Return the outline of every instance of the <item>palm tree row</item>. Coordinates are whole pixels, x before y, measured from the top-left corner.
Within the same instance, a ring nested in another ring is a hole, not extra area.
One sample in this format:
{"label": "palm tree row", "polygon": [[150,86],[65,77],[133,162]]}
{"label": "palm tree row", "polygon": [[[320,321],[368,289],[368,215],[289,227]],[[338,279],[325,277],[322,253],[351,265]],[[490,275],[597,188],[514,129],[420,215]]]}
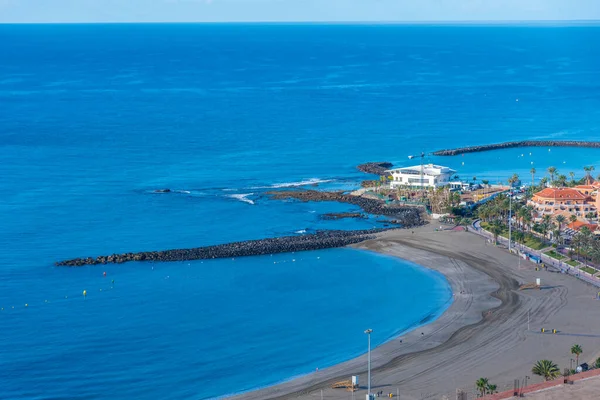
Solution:
{"label": "palm tree row", "polygon": [[574,250],[575,254],[581,259],[582,255],[587,265],[588,259],[596,263],[600,262],[600,242],[591,231],[588,227],[583,227],[573,238],[571,242],[571,246]]}
{"label": "palm tree row", "polygon": [[[572,171],[568,173],[570,180],[568,180],[567,176],[563,174],[560,174],[557,168],[553,166],[547,168],[547,172],[549,176],[549,180],[546,178],[544,185],[549,182],[553,186],[561,187],[574,186],[580,184],[584,184],[589,185],[593,182],[592,173],[596,168],[593,166],[584,166],[583,169],[585,173],[584,178],[579,180],[575,180],[575,173]],[[535,176],[538,171],[532,167],[529,171],[531,175],[532,186],[535,186]],[[595,179],[600,180],[600,175]]]}

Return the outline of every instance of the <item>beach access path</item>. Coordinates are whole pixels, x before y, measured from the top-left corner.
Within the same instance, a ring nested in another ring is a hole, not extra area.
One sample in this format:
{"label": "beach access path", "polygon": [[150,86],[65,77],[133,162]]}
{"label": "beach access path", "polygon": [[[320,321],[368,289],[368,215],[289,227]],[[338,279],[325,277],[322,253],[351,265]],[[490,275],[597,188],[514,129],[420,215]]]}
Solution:
{"label": "beach access path", "polygon": [[[533,263],[518,263],[517,257],[500,248],[487,244],[485,239],[471,232],[457,231],[435,231],[435,226],[430,225],[410,230],[395,230],[379,234],[378,238],[353,246],[359,248],[399,257],[438,271],[445,275],[453,289],[454,301],[445,313],[433,322],[385,343],[372,351],[372,392],[399,393],[402,400],[455,398],[456,388],[462,388],[474,399],[474,381],[485,376],[502,391],[512,388],[514,380],[530,376],[529,384],[543,380],[531,373],[531,367],[538,359],[551,359],[562,368],[570,366],[570,345],[580,344],[584,351],[580,361],[592,362],[591,357],[600,351],[600,302],[595,297],[597,289],[568,275],[541,270],[537,272]],[[321,369],[285,383],[232,397],[236,399],[321,399],[351,399],[352,394],[342,389],[330,389],[332,383],[349,379],[353,375],[360,375],[361,389],[354,393],[355,399],[365,399],[367,354],[326,369]],[[535,282],[536,277],[541,279],[543,289],[518,291],[520,284]],[[542,327],[559,330],[557,334],[540,333]],[[365,266],[365,283],[368,284],[368,266]],[[373,335],[377,334],[377,326],[369,326],[374,330]]]}

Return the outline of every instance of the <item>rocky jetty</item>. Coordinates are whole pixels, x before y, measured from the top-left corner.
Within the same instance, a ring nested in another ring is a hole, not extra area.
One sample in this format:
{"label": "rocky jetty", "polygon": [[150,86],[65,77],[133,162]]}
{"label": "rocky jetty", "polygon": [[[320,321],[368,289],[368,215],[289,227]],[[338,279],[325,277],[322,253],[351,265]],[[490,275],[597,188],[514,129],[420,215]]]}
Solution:
{"label": "rocky jetty", "polygon": [[323,215],[322,214],[322,219],[329,220],[335,220],[347,218],[368,218],[365,214],[357,212],[341,212],[339,213],[327,213]]}
{"label": "rocky jetty", "polygon": [[439,156],[451,156],[468,153],[479,152],[503,149],[523,147],[575,147],[596,148],[600,148],[600,142],[590,141],[566,141],[544,140],[527,140],[525,141],[516,141],[485,145],[463,147],[454,149],[440,150],[433,152],[432,155]]}
{"label": "rocky jetty", "polygon": [[229,258],[290,252],[294,252],[342,247],[375,238],[375,234],[386,229],[374,229],[372,230],[342,231],[320,231],[314,234],[295,236],[289,236],[246,241],[210,246],[194,248],[119,254],[104,256],[81,258],[57,262],[56,266],[77,267],[87,265],[93,265],[113,263],[122,263],[134,261],[167,262],[206,259]]}
{"label": "rocky jetty", "polygon": [[387,204],[380,200],[347,194],[341,191],[329,192],[324,191],[308,190],[299,191],[295,190],[287,191],[272,191],[266,193],[274,199],[294,199],[302,201],[329,201],[345,203],[356,205],[362,208],[368,214],[388,216],[393,217],[396,222],[407,228],[409,227],[423,225],[424,221],[422,215],[423,210],[421,208],[396,204]]}
{"label": "rocky jetty", "polygon": [[393,164],[389,162],[371,162],[363,164],[357,166],[357,169],[365,173],[373,174],[378,175],[390,175],[385,171],[391,168]]}

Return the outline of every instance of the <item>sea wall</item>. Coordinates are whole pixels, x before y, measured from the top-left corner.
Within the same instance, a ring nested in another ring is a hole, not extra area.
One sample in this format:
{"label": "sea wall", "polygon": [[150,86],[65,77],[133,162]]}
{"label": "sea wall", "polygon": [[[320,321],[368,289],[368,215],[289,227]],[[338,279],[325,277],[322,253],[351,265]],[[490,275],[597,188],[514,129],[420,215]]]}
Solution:
{"label": "sea wall", "polygon": [[405,228],[422,225],[424,224],[423,215],[424,209],[418,207],[408,206],[397,204],[387,204],[383,201],[359,196],[350,195],[340,191],[330,192],[310,190],[299,191],[295,190],[287,191],[275,191],[267,192],[268,195],[275,199],[294,199],[302,201],[329,201],[347,203],[359,206],[368,214],[388,216],[393,218],[395,223],[401,224]]}
{"label": "sea wall", "polygon": [[596,148],[600,148],[600,142],[590,141],[565,141],[543,140],[527,140],[525,141],[517,141],[475,146],[470,146],[453,149],[439,150],[432,153],[432,155],[439,156],[451,156],[468,153],[488,151],[502,149],[522,147],[575,147]]}
{"label": "sea wall", "polygon": [[117,254],[106,256],[79,258],[56,262],[55,266],[77,267],[87,265],[93,265],[113,263],[122,263],[134,261],[167,262],[206,259],[229,258],[290,252],[294,252],[342,247],[375,238],[376,233],[384,231],[386,229],[374,229],[370,230],[344,231],[320,231],[314,234],[253,240],[217,245],[186,249]]}

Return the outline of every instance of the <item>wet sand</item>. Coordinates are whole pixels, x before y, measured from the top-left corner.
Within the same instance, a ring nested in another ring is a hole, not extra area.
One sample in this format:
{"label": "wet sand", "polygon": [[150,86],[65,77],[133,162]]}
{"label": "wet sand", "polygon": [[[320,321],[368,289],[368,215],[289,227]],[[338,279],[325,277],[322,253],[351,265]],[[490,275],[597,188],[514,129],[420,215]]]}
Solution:
{"label": "wet sand", "polygon": [[[438,232],[431,225],[410,230],[396,230],[379,234],[378,238],[353,246],[399,257],[438,271],[446,276],[454,292],[454,302],[445,313],[433,322],[386,343],[372,351],[372,392],[400,393],[400,399],[441,399],[444,395],[453,398],[458,387],[474,394],[474,381],[480,377],[486,377],[502,391],[512,388],[514,379],[524,380],[526,375],[531,377],[529,383],[543,380],[531,374],[531,367],[535,361],[544,358],[553,360],[562,368],[569,366],[571,357],[569,349],[572,344],[580,344],[584,351],[580,361],[590,361],[600,350],[600,301],[595,300],[595,288],[571,277],[556,273],[534,270],[534,264],[522,261],[519,269],[518,259],[502,249],[486,244],[485,240],[469,232],[444,231]],[[367,357],[365,355],[332,367],[271,387],[233,397],[237,399],[320,399],[322,390],[324,399],[351,399],[351,393],[342,389],[330,389],[332,383],[348,379],[353,375],[360,375],[361,389],[354,394],[356,399],[365,399]],[[534,282],[537,276],[542,279],[542,290],[518,290],[520,284]],[[559,334],[540,334],[540,327],[559,330]],[[530,331],[527,330],[528,311],[530,315]]]}

